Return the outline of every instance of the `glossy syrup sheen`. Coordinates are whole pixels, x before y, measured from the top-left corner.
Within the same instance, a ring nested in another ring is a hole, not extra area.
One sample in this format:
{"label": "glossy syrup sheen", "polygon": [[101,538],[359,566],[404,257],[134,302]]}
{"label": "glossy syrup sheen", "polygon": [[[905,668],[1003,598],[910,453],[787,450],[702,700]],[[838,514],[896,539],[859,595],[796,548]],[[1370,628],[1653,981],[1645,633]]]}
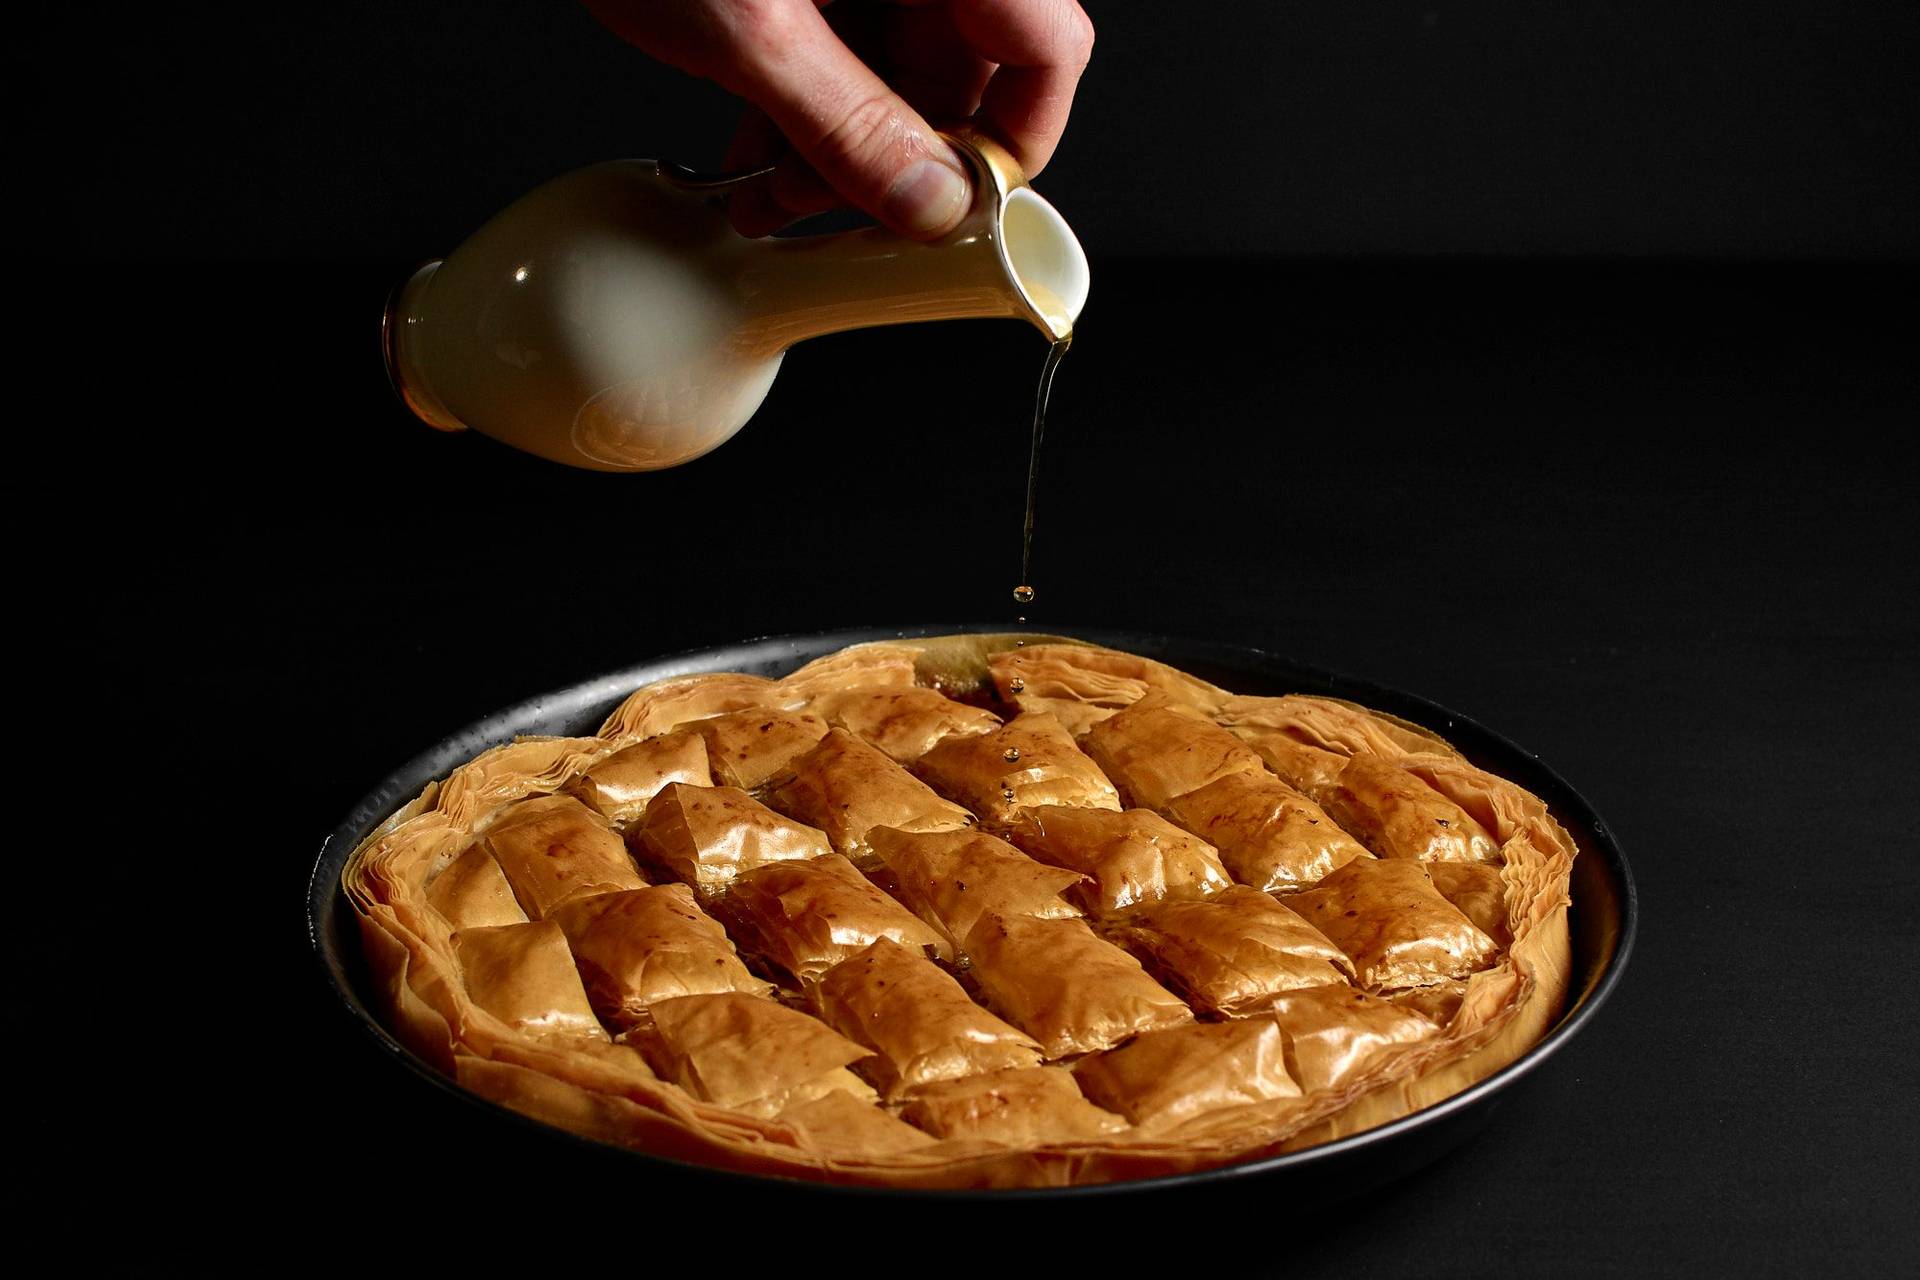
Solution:
{"label": "glossy syrup sheen", "polygon": [[1040,458],[1051,391],[1058,368],[1072,342],[1071,332],[1051,345],[1045,360],[1036,393],[1033,417],[1022,541],[1021,571],[1018,585],[1013,590],[1013,599],[1022,606],[1032,603],[1036,595],[1032,582],[1032,552]]}

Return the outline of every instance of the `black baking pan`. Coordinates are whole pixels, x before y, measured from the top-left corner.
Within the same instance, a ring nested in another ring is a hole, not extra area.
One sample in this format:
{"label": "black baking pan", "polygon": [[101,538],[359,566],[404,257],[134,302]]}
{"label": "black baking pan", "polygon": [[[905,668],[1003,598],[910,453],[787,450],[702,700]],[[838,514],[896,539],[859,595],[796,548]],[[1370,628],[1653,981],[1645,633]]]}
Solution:
{"label": "black baking pan", "polygon": [[469,1123],[538,1149],[540,1159],[613,1171],[629,1184],[637,1177],[720,1180],[734,1193],[924,1199],[1049,1200],[1182,1191],[1253,1179],[1291,1208],[1346,1199],[1421,1167],[1478,1132],[1508,1090],[1545,1061],[1588,1022],[1618,982],[1633,942],[1637,912],[1635,887],[1623,854],[1609,828],[1576,791],[1532,754],[1476,723],[1417,696],[1310,667],[1255,649],[1231,644],[1093,629],[1051,630],[1166,662],[1238,694],[1302,693],[1340,697],[1405,718],[1439,733],[1475,763],[1524,786],[1543,799],[1580,845],[1571,882],[1572,974],[1569,1007],[1544,1039],[1507,1067],[1444,1101],[1382,1126],[1302,1151],[1169,1177],[1073,1187],[999,1191],[932,1191],[850,1187],[721,1171],[584,1140],[468,1094],[393,1038],[371,1012],[356,925],[339,881],[347,859],[367,834],[426,785],[486,749],[521,735],[589,735],[628,693],[647,682],[690,673],[732,671],[775,677],[851,644],[922,636],[1008,630],[997,624],[872,628],[760,639],[657,658],[509,706],[458,730],[387,775],[346,817],[322,845],[309,882],[307,912],[311,945],[344,1015],[335,1034],[366,1036],[377,1052],[367,1054],[367,1071],[388,1070],[401,1091],[408,1073],[429,1087],[406,1099],[414,1107],[464,1108]]}

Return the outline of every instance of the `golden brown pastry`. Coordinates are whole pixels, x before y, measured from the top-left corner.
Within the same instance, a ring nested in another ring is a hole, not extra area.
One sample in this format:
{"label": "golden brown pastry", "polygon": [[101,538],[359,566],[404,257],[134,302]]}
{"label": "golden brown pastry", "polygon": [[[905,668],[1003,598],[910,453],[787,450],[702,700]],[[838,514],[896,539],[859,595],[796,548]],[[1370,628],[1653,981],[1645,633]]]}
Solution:
{"label": "golden brown pastry", "polygon": [[849,1092],[834,1090],[780,1111],[778,1120],[795,1131],[802,1145],[832,1157],[854,1158],[891,1154],[931,1145],[937,1139],[899,1120],[874,1103],[862,1100]]}
{"label": "golden brown pastry", "polygon": [[884,938],[827,972],[810,993],[822,1019],[847,1037],[874,1050],[876,1055],[859,1066],[890,1100],[935,1081],[1041,1064],[1039,1044],[969,1000],[961,985],[918,951]]}
{"label": "golden brown pastry", "polygon": [[504,874],[484,845],[475,843],[427,884],[427,900],[447,921],[453,930],[524,923],[528,918],[518,903]]}
{"label": "golden brown pastry", "polygon": [[706,787],[712,783],[705,741],[695,733],[678,731],[649,738],[612,753],[568,784],[568,791],[620,829],[641,816],[649,802],[667,784],[677,782]]}
{"label": "golden brown pastry", "polygon": [[1289,1065],[1300,1088],[1307,1093],[1343,1087],[1371,1068],[1379,1055],[1397,1046],[1415,1043],[1436,1033],[1436,1026],[1426,1018],[1349,986],[1326,986],[1286,993],[1276,998],[1270,1010],[1287,1039]]}
{"label": "golden brown pastry", "polygon": [[1134,1035],[1192,1021],[1190,1009],[1158,983],[1125,951],[1100,939],[1082,921],[987,914],[966,935],[965,948],[972,961],[972,973],[989,1007],[1035,1039],[1049,1061],[1107,1048]]}
{"label": "golden brown pastry", "polygon": [[943,936],[942,958],[954,959],[974,924],[987,912],[1054,919],[1076,917],[1081,911],[1059,895],[1082,883],[1078,873],[1036,862],[1002,840],[978,831],[916,833],[881,827],[869,832],[870,845],[885,869],[884,876],[892,891]]}
{"label": "golden brown pastry", "polygon": [[1070,1071],[1055,1066],[998,1071],[933,1084],[915,1093],[902,1112],[903,1120],[939,1138],[984,1140],[1018,1148],[1095,1140],[1125,1130],[1127,1121],[1086,1101]]}
{"label": "golden brown pastry", "polygon": [[1160,696],[1151,694],[1131,707],[1091,727],[1082,739],[1086,751],[1115,783],[1128,806],[1161,810],[1171,800],[1234,773],[1266,773],[1259,756],[1231,733]]}
{"label": "golden brown pastry", "polygon": [[1493,963],[1500,947],[1438,892],[1425,865],[1412,859],[1369,859],[1356,861],[1327,877],[1318,887],[1284,898],[1285,905],[1317,928],[1352,960],[1359,984],[1375,991],[1425,985],[1468,975]]}
{"label": "golden brown pastry", "polygon": [[1397,1006],[1418,1013],[1441,1028],[1449,1025],[1462,1004],[1468,984],[1467,980],[1450,980],[1429,986],[1409,988],[1384,994],[1383,998]]}
{"label": "golden brown pastry", "polygon": [[595,1018],[560,927],[550,920],[465,930],[452,936],[467,994],[476,1006],[518,1030],[537,1036],[569,1035],[603,1039],[607,1036]]}
{"label": "golden brown pastry", "polygon": [[807,984],[883,937],[922,953],[944,946],[942,936],[871,882],[839,854],[830,854],[809,860],[769,863],[740,873],[725,899],[726,911],[756,955],[778,967],[798,982]]}
{"label": "golden brown pastry", "polygon": [[1427,869],[1436,890],[1501,947],[1510,946],[1512,935],[1508,920],[1503,875],[1499,867],[1481,862],[1428,862]]}
{"label": "golden brown pastry", "polygon": [[1235,730],[1282,781],[1305,795],[1317,796],[1321,789],[1335,783],[1349,760],[1345,755],[1300,742],[1280,732],[1255,728]]}
{"label": "golden brown pastry", "polygon": [[1075,1076],[1088,1099],[1142,1127],[1168,1127],[1217,1108],[1302,1096],[1285,1062],[1285,1042],[1279,1025],[1268,1017],[1218,1023],[1198,1023],[1142,1034],[1121,1047],[1090,1056],[1074,1067]]}
{"label": "golden brown pastry", "polygon": [[1068,806],[1041,806],[1024,810],[1008,834],[1011,841],[1038,861],[1085,874],[1087,882],[1069,891],[1069,896],[1094,915],[1111,915],[1163,899],[1202,898],[1228,888],[1233,882],[1212,845],[1145,809],[1119,811]]}
{"label": "golden brown pastry", "polygon": [[652,1005],[650,1023],[633,1037],[654,1071],[699,1099],[750,1115],[771,1117],[832,1092],[850,1092],[857,1100],[874,1101],[873,1090],[844,1068],[869,1053],[813,1018],[765,998],[739,993],[685,996]]}
{"label": "golden brown pastry", "polygon": [[832,725],[860,737],[903,765],[917,759],[949,735],[968,735],[992,732],[1000,726],[1000,718],[989,711],[950,700],[931,688],[910,687],[862,689],[823,698],[810,708]]}
{"label": "golden brown pastry", "polygon": [[827,723],[811,713],[755,708],[736,711],[691,723],[686,730],[698,734],[704,742],[714,779],[720,784],[753,791],[786,768],[793,759],[811,749],[828,732]]}
{"label": "golden brown pastry", "polygon": [[552,795],[522,800],[498,811],[479,839],[505,874],[523,911],[532,919],[542,919],[556,907],[573,898],[642,887],[647,883],[632,862],[619,835],[598,815],[570,795]]}
{"label": "golden brown pastry", "polygon": [[574,900],[557,909],[551,918],[564,931],[587,994],[598,1017],[621,1030],[636,1025],[650,1004],[687,995],[732,992],[768,995],[772,985],[748,972],[720,923],[701,911],[690,888],[683,884],[670,884]]}
{"label": "golden brown pastry", "polygon": [[941,794],[969,808],[986,826],[1003,829],[1021,809],[1038,805],[1073,805],[1118,811],[1120,807],[1116,789],[1055,718],[1044,713],[1023,714],[990,733],[949,737],[920,758],[912,771]]}
{"label": "golden brown pastry", "polygon": [[721,892],[741,871],[772,862],[813,858],[833,851],[825,834],[770,810],[735,787],[702,788],[676,783],[665,786],[648,806],[641,820],[629,829],[627,839],[648,859],[704,893]]}
{"label": "golden brown pastry", "polygon": [[1317,796],[1325,810],[1361,843],[1381,858],[1404,858],[1428,861],[1493,861],[1499,858],[1499,845],[1485,829],[1462,808],[1403,767],[1373,756],[1353,756],[1332,784],[1321,789]]}
{"label": "golden brown pastry", "polygon": [[790,770],[770,784],[768,801],[776,810],[826,833],[834,849],[862,868],[874,862],[867,840],[867,832],[880,825],[915,832],[955,830],[971,826],[975,819],[967,810],[943,799],[881,751],[844,730],[832,728],[814,749],[793,759]]}
{"label": "golden brown pastry", "polygon": [[1040,644],[1018,646],[993,654],[989,659],[991,677],[1000,697],[1025,711],[1044,711],[1055,716],[1078,738],[1093,724],[1155,693],[1168,702],[1208,716],[1226,700],[1224,692],[1170,666],[1134,655],[1077,644]]}
{"label": "golden brown pastry", "polygon": [[1312,884],[1349,861],[1372,856],[1309,799],[1264,771],[1231,774],[1168,802],[1164,811],[1175,823],[1211,842],[1236,881],[1269,891],[1283,891]]}
{"label": "golden brown pastry", "polygon": [[1206,900],[1169,900],[1144,906],[1109,929],[1112,939],[1139,957],[1154,976],[1199,1011],[1226,1016],[1240,1016],[1267,1004],[1280,992],[1318,985],[1345,984],[1352,978],[1353,966],[1344,953],[1312,925],[1265,893],[1247,886],[1234,886]]}
{"label": "golden brown pastry", "polygon": [[[1569,873],[1577,849],[1545,804],[1415,726],[1328,698],[1236,696],[1150,659],[1053,639],[975,634],[851,647],[779,679],[724,674],[679,676],[634,691],[592,737],[515,739],[457,767],[366,835],[342,875],[370,977],[363,994],[403,1045],[474,1093],[578,1135],[745,1172],[892,1187],[1054,1186],[1171,1174],[1302,1147],[1394,1119],[1498,1071],[1551,1028],[1567,994]],[[1159,810],[1101,808],[1112,783],[1162,801]],[[986,813],[944,799],[901,765],[926,762],[926,775]],[[732,770],[716,777],[709,738]],[[1066,735],[1105,745],[1078,755]]]}

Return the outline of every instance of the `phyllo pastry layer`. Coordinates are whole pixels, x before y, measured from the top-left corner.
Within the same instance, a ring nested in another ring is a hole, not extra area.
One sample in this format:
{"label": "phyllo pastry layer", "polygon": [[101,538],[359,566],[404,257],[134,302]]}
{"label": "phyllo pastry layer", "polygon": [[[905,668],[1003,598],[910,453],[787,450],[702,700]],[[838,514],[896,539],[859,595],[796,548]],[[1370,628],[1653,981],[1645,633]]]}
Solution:
{"label": "phyllo pastry layer", "polygon": [[893,1099],[933,1082],[1041,1064],[1039,1044],[970,1000],[959,983],[919,952],[884,938],[829,971],[812,989],[812,999],[823,1020],[849,1038],[872,1049],[876,1054],[858,1068]]}
{"label": "phyllo pastry layer", "polygon": [[531,919],[541,919],[562,903],[577,897],[644,887],[647,883],[633,863],[621,839],[601,816],[570,795],[551,795],[523,800],[499,810],[479,838],[504,872],[521,907]]}
{"label": "phyllo pastry layer", "polygon": [[1498,866],[1480,862],[1429,862],[1426,867],[1436,889],[1479,928],[1503,948],[1513,941],[1508,916],[1503,875]]}
{"label": "phyllo pastry layer", "polygon": [[810,860],[770,863],[742,873],[735,880],[725,901],[725,912],[749,941],[750,950],[804,984],[884,938],[923,953],[944,946],[943,938],[919,918],[873,884],[843,856],[830,854]]}
{"label": "phyllo pastry layer", "polygon": [[1001,721],[992,712],[948,699],[932,689],[911,687],[856,690],[823,698],[810,708],[831,725],[852,733],[903,764],[917,759],[947,736],[987,733],[999,728]]}
{"label": "phyllo pastry layer", "polygon": [[751,1115],[769,1117],[834,1091],[851,1093],[857,1100],[874,1101],[874,1091],[845,1068],[870,1053],[814,1018],[761,997],[739,993],[685,996],[652,1005],[650,1023],[630,1036],[655,1072],[699,1099]]}
{"label": "phyllo pastry layer", "polygon": [[571,782],[567,790],[619,828],[639,818],[652,798],[670,782],[704,786],[712,784],[705,741],[699,736],[683,730],[643,740],[610,754]]}
{"label": "phyllo pastry layer", "polygon": [[1088,882],[1070,891],[1070,896],[1090,912],[1100,916],[1124,912],[1148,902],[1209,897],[1234,883],[1213,846],[1146,809],[1118,811],[1066,806],[1043,806],[1025,810],[1009,832],[1009,840],[1038,861],[1085,874]]}
{"label": "phyllo pastry layer", "polygon": [[989,1006],[1038,1042],[1048,1060],[1105,1049],[1137,1034],[1192,1021],[1188,1007],[1153,979],[1129,953],[1096,937],[1083,921],[988,914],[966,935],[965,948],[972,961],[972,974]]}
{"label": "phyllo pastry layer", "polygon": [[1286,993],[1275,999],[1270,1011],[1287,1039],[1289,1066],[1297,1083],[1307,1093],[1342,1087],[1370,1068],[1379,1055],[1397,1046],[1415,1043],[1435,1034],[1438,1028],[1425,1017],[1348,986],[1327,986]]}
{"label": "phyllo pastry layer", "polygon": [[1337,822],[1379,857],[1435,861],[1491,862],[1499,858],[1499,843],[1465,810],[1403,767],[1371,756],[1359,755],[1349,760],[1333,783],[1320,789],[1316,798]]}
{"label": "phyllo pastry layer", "polygon": [[1301,1096],[1301,1090],[1287,1069],[1283,1032],[1271,1017],[1219,1023],[1198,1023],[1142,1034],[1123,1046],[1084,1058],[1073,1070],[1088,1099],[1142,1127],[1172,1126],[1204,1112],[1227,1107]]}
{"label": "phyllo pastry layer", "polygon": [[767,995],[772,985],[748,972],[721,924],[700,909],[689,886],[670,884],[576,900],[557,909],[551,918],[565,933],[584,987],[596,1013],[609,1025],[623,1029],[633,1026],[657,1001],[691,995],[736,992]]}
{"label": "phyllo pastry layer", "polygon": [[696,787],[678,783],[666,785],[648,806],[642,819],[628,830],[627,837],[643,855],[683,881],[708,894],[724,890],[740,872],[772,862],[807,859],[833,852],[825,833],[780,815],[734,787]]}
{"label": "phyllo pastry layer", "polygon": [[1023,714],[990,733],[950,737],[922,756],[913,766],[913,772],[941,794],[969,808],[986,825],[1002,829],[1024,808],[1039,805],[1067,805],[1119,810],[1119,798],[1115,788],[1057,720],[1048,714]]}
{"label": "phyllo pastry layer", "polygon": [[1369,859],[1356,861],[1327,877],[1318,887],[1287,897],[1287,906],[1317,928],[1352,960],[1359,984],[1375,991],[1425,985],[1468,975],[1495,962],[1499,946],[1438,892],[1424,864],[1410,859]]}
{"label": "phyllo pastry layer", "polygon": [[791,760],[811,749],[829,730],[826,722],[814,714],[750,708],[696,721],[686,727],[703,739],[715,781],[752,792],[787,767]]}
{"label": "phyllo pastry layer", "polygon": [[1232,774],[1170,801],[1163,812],[1177,824],[1211,842],[1219,851],[1221,860],[1237,881],[1271,892],[1310,885],[1354,859],[1372,856],[1311,800],[1263,770]]}
{"label": "phyllo pastry layer", "polygon": [[987,912],[1052,919],[1076,917],[1081,911],[1059,895],[1083,882],[1079,873],[1035,861],[1002,840],[978,831],[916,833],[881,827],[869,833],[871,847],[884,869],[881,873],[895,895],[943,935],[942,959],[955,959],[976,922]]}
{"label": "phyllo pastry layer", "polygon": [[844,730],[831,729],[815,748],[792,760],[790,770],[769,784],[768,802],[782,813],[825,832],[836,850],[863,868],[873,861],[866,836],[873,828],[884,826],[915,832],[957,830],[973,825],[973,814],[939,796],[883,752]]}
{"label": "phyllo pastry layer", "polygon": [[1128,1128],[1125,1119],[1087,1102],[1070,1071],[1055,1066],[998,1071],[933,1084],[917,1092],[902,1111],[903,1120],[939,1138],[982,1140],[1017,1148],[1097,1140]]}
{"label": "phyllo pastry layer", "polygon": [[1147,905],[1110,928],[1110,937],[1141,958],[1150,972],[1199,1011],[1237,1017],[1268,1003],[1280,992],[1321,985],[1346,985],[1354,972],[1346,955],[1310,923],[1267,894],[1247,886],[1235,886],[1206,900],[1170,900]]}
{"label": "phyllo pastry layer", "polygon": [[832,1158],[860,1158],[904,1152],[934,1144],[935,1138],[907,1124],[876,1104],[844,1091],[835,1090],[783,1109],[777,1119],[795,1131],[803,1146]]}
{"label": "phyllo pastry layer", "polygon": [[1160,696],[1149,696],[1127,709],[1095,725],[1083,736],[1082,745],[1118,788],[1128,806],[1160,810],[1171,800],[1235,773],[1265,773],[1260,757],[1232,733]]}
{"label": "phyllo pastry layer", "polygon": [[538,1036],[559,1034],[604,1039],[607,1035],[595,1018],[560,925],[550,920],[470,929],[452,935],[465,989],[475,1005],[514,1028]]}
{"label": "phyllo pastry layer", "polygon": [[426,890],[428,903],[440,913],[453,930],[524,923],[527,918],[502,870],[484,844],[476,842],[429,882]]}

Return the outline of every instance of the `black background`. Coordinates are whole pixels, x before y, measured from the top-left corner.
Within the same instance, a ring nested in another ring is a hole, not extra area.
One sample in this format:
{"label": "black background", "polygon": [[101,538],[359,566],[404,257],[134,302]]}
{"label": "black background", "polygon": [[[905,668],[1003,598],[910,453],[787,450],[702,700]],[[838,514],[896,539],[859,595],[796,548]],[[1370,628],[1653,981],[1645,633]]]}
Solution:
{"label": "black background", "polygon": [[[1431,696],[1536,750],[1611,819],[1641,880],[1644,927],[1626,983],[1592,1026],[1505,1104],[1478,1142],[1336,1215],[1298,1215],[1249,1184],[1196,1203],[1117,1202],[1061,1216],[753,1205],[743,1226],[668,1181],[568,1161],[472,1126],[392,1071],[329,1004],[300,932],[304,879],[321,836],[387,769],[483,710],[647,656],[756,634],[953,618],[1012,619],[1027,403],[1043,344],[1019,325],[948,325],[842,335],[795,350],[763,411],[734,443],[689,467],[641,478],[579,474],[413,424],[384,386],[372,324],[388,284],[524,188],[573,164],[627,152],[717,156],[731,108],[616,44],[568,6],[252,11],[214,25],[147,10],[66,37],[94,70],[53,149],[116,163],[79,167],[51,210],[86,255],[14,264],[15,282],[53,282],[30,377],[57,407],[0,483],[33,617],[56,643],[77,615],[126,705],[22,712],[118,744],[70,781],[95,782],[137,750],[170,784],[137,814],[101,813],[124,849],[147,981],[110,993],[110,1020],[139,1051],[92,1100],[123,1236],[91,1239],[150,1263],[206,1262],[255,1229],[305,1259],[349,1258],[369,1230],[461,1267],[566,1248],[647,1267],[696,1221],[716,1262],[843,1257],[849,1230],[916,1226],[924,1265],[968,1261],[991,1233],[1067,1236],[1078,1259],[1169,1244],[1190,1260],[1299,1274],[1899,1271],[1912,1268],[1916,1073],[1903,971],[1915,937],[1913,730],[1920,708],[1912,470],[1897,460],[1915,415],[1913,10],[1903,5],[1314,5],[1096,8],[1102,43],[1066,151],[1041,186],[1086,234],[1095,294],[1061,378],[1041,493],[1034,624],[1142,629],[1247,643]],[[179,1029],[180,971],[211,986],[205,1026]]]}

